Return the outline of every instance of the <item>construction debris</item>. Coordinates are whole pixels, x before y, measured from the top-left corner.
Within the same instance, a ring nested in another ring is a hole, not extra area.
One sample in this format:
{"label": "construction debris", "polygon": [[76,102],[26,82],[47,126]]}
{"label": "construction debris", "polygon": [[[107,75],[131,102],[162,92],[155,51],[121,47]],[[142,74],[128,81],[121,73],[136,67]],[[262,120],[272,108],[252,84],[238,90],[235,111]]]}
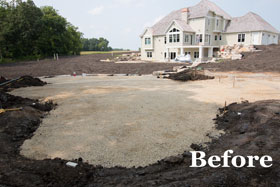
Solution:
{"label": "construction debris", "polygon": [[76,166],[77,168],[78,164],[73,162],[68,162],[67,161],[66,166],[75,168]]}
{"label": "construction debris", "polygon": [[122,54],[122,55],[115,58],[114,61],[118,62],[119,61],[141,61],[141,54],[139,53],[132,53],[128,54]]}
{"label": "construction debris", "polygon": [[227,59],[238,60],[242,59],[243,56],[242,53],[247,52],[255,52],[256,50],[256,48],[252,45],[247,46],[243,45],[239,45],[235,44],[234,46],[221,46],[219,53],[218,51],[218,56],[223,59]]}
{"label": "construction debris", "polygon": [[180,81],[192,81],[201,80],[214,79],[214,77],[205,75],[204,71],[200,70],[199,71],[195,69],[196,70],[190,69],[189,69],[176,73],[170,74],[168,78],[173,80]]}
{"label": "construction debris", "polygon": [[177,66],[173,68],[173,71],[159,71],[153,72],[153,75],[158,77],[159,78],[166,78],[179,81],[192,81],[201,80],[214,79],[214,77],[205,75],[205,72],[200,67],[196,68],[191,67],[187,66]]}
{"label": "construction debris", "polygon": [[18,108],[6,109],[1,109],[0,107],[0,114],[3,113],[10,111],[18,111],[22,110],[22,108]]}

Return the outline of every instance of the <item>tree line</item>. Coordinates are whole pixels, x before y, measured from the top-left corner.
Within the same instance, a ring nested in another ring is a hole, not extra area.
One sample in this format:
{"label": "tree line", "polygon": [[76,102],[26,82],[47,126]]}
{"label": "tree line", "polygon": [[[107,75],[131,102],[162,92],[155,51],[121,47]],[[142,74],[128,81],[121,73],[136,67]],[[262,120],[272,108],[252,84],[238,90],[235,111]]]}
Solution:
{"label": "tree line", "polygon": [[66,55],[71,55],[80,54],[80,50],[94,50],[107,51],[112,49],[109,45],[109,41],[104,38],[94,39],[84,39],[82,33],[78,31],[78,28],[74,26],[58,13],[59,12],[52,7],[48,6],[38,8],[32,0],[23,1],[21,0],[0,0],[0,62],[4,59],[37,59],[52,56],[53,54]]}
{"label": "tree line", "polygon": [[85,39],[82,39],[83,48],[81,49],[84,51],[111,51],[113,50],[112,47],[109,46],[109,41],[107,39],[103,38],[98,38],[100,39],[94,38],[89,39],[83,38]]}

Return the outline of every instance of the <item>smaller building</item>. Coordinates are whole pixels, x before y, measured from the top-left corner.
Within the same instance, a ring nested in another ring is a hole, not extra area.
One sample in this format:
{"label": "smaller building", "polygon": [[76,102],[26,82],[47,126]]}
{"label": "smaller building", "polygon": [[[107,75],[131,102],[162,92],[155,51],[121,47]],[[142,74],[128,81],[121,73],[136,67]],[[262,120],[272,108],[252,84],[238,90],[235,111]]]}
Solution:
{"label": "smaller building", "polygon": [[222,45],[230,45],[232,46],[236,44],[251,45],[262,45],[277,44],[279,37],[279,31],[277,30],[257,14],[251,12],[241,17],[233,18],[214,3],[207,0],[203,0],[199,3],[192,7],[185,8],[172,12],[150,28],[146,28],[144,32],[141,36],[141,59],[147,61],[171,61],[180,55],[190,54],[193,61],[198,60],[202,61],[214,57]]}

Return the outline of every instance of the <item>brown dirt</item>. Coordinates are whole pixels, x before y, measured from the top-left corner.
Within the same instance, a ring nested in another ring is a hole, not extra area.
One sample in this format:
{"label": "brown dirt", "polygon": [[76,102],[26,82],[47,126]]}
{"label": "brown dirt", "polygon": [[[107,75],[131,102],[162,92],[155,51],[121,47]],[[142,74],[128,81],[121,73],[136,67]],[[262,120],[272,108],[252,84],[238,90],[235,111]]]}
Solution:
{"label": "brown dirt", "polygon": [[[8,80],[3,77],[2,78],[2,84],[4,84],[5,85],[0,85],[0,89],[2,91],[8,91],[12,89],[24,87],[35,86],[43,86],[47,84],[48,83],[44,82],[37,78],[34,78],[30,76],[23,76],[11,82],[7,82],[11,80]],[[0,84],[1,84],[1,78],[0,80]],[[8,84],[5,84],[6,83]]]}
{"label": "brown dirt", "polygon": [[128,64],[116,64],[112,62],[99,62],[103,59],[112,58],[111,54],[95,54],[93,55],[89,55],[69,57],[60,58],[59,62],[51,59],[42,60],[38,62],[37,61],[21,62],[5,64],[0,64],[0,76],[3,76],[7,78],[16,78],[25,75],[29,75],[34,77],[62,75],[71,74],[75,72],[79,75],[83,73],[94,74],[150,74],[155,71],[172,69],[175,66],[179,65],[175,63],[150,63]]}
{"label": "brown dirt", "polygon": [[205,80],[209,79],[213,79],[216,77],[208,76],[203,74],[203,71],[200,71],[188,69],[188,70],[183,71],[178,73],[171,73],[168,78],[173,80],[186,82],[187,81]]}
{"label": "brown dirt", "polygon": [[[112,168],[95,167],[82,162],[82,157],[75,161],[79,163],[79,166],[75,168],[70,168],[65,165],[67,161],[59,159],[38,161],[25,158],[19,155],[19,151],[20,147],[25,140],[32,137],[33,133],[38,127],[41,120],[54,105],[50,103],[46,104],[41,104],[34,100],[12,96],[0,91],[0,98],[4,108],[24,107],[22,111],[7,112],[0,115],[0,187],[21,186],[31,187],[36,186],[85,186],[89,187],[94,186],[200,186],[231,187],[235,186],[272,187],[276,187],[280,185],[280,127],[280,101],[274,100],[251,103],[233,104],[225,108],[220,110],[223,114],[217,116],[216,121],[218,129],[222,129],[227,133],[218,139],[214,139],[204,151],[209,155],[220,155],[225,151],[229,149],[234,150],[236,155],[271,155],[274,161],[273,167],[266,169],[260,167],[236,169],[234,168],[226,168],[212,169],[208,167],[202,168],[189,168],[191,158],[188,152],[181,155],[164,159],[153,165],[143,168],[133,168],[129,169],[116,167]],[[198,145],[191,145],[194,150],[202,150],[202,146]]]}
{"label": "brown dirt", "polygon": [[280,72],[280,45],[271,45],[269,46],[256,46],[257,50],[258,49],[263,51],[258,52],[248,53],[244,53],[244,59],[241,60],[227,61],[220,63],[215,63],[199,65],[202,67],[206,69],[208,69],[212,71],[220,71],[224,72],[229,71],[253,72]]}

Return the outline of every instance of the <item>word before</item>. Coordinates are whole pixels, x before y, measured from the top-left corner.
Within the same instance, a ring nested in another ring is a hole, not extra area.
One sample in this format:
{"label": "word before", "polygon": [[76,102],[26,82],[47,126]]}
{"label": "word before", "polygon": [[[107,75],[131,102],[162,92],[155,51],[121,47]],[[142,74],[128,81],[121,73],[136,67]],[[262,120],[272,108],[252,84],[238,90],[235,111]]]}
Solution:
{"label": "word before", "polygon": [[272,167],[272,157],[268,156],[267,155],[262,157],[256,156],[249,156],[245,157],[238,155],[233,157],[229,155],[234,153],[234,151],[232,150],[228,150],[223,153],[225,154],[220,157],[221,156],[213,156],[209,157],[207,161],[205,159],[206,155],[204,152],[198,151],[190,151],[192,155],[192,165],[189,167],[197,168],[204,167],[208,164],[209,166],[213,168],[224,167],[224,168],[231,167],[229,164],[229,159],[232,158],[231,161],[231,165],[234,167],[239,168],[243,167],[254,168],[255,166],[255,162],[258,161],[262,167],[267,168]]}

